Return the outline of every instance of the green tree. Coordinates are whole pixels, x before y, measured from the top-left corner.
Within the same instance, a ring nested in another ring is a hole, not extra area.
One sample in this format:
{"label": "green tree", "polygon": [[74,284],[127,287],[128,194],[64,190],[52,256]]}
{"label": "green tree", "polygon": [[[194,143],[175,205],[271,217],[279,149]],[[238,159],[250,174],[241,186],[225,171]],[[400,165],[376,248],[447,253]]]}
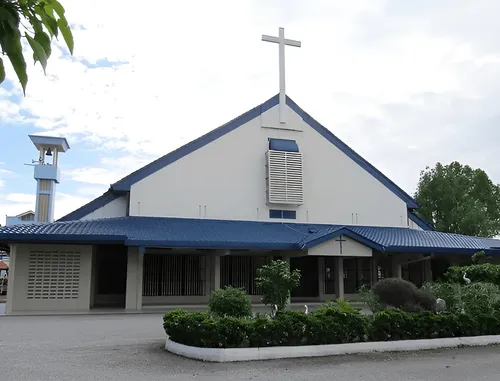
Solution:
{"label": "green tree", "polygon": [[[73,38],[71,30],[65,17],[65,10],[58,0],[0,0],[0,44],[2,56],[8,57],[16,73],[25,94],[28,78],[26,69],[27,65],[22,50],[22,38],[26,39],[33,52],[34,63],[40,62],[45,73],[47,62],[51,54],[51,46],[52,38],[57,38],[61,34],[71,54],[73,54]],[[5,69],[3,59],[0,55],[0,85],[5,79]]]}
{"label": "green tree", "polygon": [[448,165],[436,164],[435,168],[427,168],[421,172],[415,198],[420,207],[417,212],[435,226],[438,231],[486,237],[492,237],[498,235],[500,231],[500,186],[492,182],[484,171],[480,169],[474,169],[467,165],[462,165],[456,161]]}
{"label": "green tree", "polygon": [[256,285],[261,288],[263,293],[262,302],[267,305],[276,305],[279,311],[284,310],[287,306],[291,290],[299,285],[301,275],[299,270],[293,270],[291,273],[289,265],[286,261],[280,260],[275,260],[257,270]]}

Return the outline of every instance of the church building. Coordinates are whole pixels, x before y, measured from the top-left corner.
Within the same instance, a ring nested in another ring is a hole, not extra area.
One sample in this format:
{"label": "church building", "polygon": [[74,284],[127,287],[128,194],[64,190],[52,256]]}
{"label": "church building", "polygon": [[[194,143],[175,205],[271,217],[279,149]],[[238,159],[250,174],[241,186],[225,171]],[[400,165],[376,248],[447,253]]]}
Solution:
{"label": "church building", "polygon": [[[284,79],[279,93],[226,124],[171,152],[111,185],[106,193],[55,222],[50,218],[58,172],[45,168],[36,176],[39,186],[37,208],[48,205],[43,211],[38,210],[36,223],[0,227],[0,247],[10,251],[7,314],[51,312],[85,312],[100,308],[117,308],[129,311],[141,311],[168,305],[206,304],[211,291],[228,285],[244,288],[256,303],[260,302],[260,291],[255,283],[256,269],[276,258],[289,261],[291,268],[301,270],[300,286],[293,290],[291,302],[318,302],[342,297],[352,300],[361,286],[370,285],[385,277],[402,277],[419,285],[439,275],[441,262],[458,263],[479,251],[489,254],[500,253],[500,240],[436,232],[431,225],[416,215],[418,206],[414,199],[317,121],[284,93]],[[64,138],[31,137],[41,154],[64,152],[70,148]],[[289,45],[281,30],[276,42]],[[41,163],[39,167],[58,167],[56,163]]]}

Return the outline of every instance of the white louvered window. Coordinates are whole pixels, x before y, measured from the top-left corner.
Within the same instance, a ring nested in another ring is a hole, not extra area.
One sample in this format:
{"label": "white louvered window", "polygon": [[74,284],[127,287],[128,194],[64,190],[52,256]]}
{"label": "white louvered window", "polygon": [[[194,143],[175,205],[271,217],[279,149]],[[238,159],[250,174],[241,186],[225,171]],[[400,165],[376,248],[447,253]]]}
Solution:
{"label": "white louvered window", "polygon": [[303,204],[303,161],[302,154],[298,152],[293,152],[270,150],[267,153],[267,191],[268,203],[273,204],[278,204],[299,205]]}
{"label": "white louvered window", "polygon": [[80,272],[81,262],[81,253],[74,251],[50,251],[34,250],[29,253],[27,299],[42,299],[51,300],[78,299],[79,295]]}

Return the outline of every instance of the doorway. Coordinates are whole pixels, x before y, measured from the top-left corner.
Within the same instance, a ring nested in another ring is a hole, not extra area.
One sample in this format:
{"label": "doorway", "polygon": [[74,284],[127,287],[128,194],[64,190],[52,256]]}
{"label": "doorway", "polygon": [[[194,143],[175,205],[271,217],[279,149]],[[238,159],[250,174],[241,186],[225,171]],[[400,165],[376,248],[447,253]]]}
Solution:
{"label": "doorway", "polygon": [[95,251],[94,256],[93,277],[92,281],[93,285],[93,295],[92,308],[125,308],[127,268],[127,248],[122,245],[97,245]]}
{"label": "doorway", "polygon": [[300,270],[301,275],[299,287],[294,288],[291,292],[291,297],[296,298],[304,298],[319,297],[319,280],[318,257],[308,256],[302,257],[292,257],[290,260],[290,267],[292,271],[296,269]]}

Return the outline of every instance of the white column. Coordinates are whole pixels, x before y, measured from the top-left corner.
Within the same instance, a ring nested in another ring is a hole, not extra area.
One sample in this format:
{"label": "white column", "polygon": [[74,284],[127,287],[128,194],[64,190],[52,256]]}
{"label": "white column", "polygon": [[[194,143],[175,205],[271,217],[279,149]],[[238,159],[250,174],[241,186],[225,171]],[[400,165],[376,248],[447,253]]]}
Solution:
{"label": "white column", "polygon": [[424,261],[424,282],[431,282],[432,280],[432,268],[431,259],[428,259]]}
{"label": "white column", "polygon": [[126,310],[137,311],[142,309],[142,293],[143,271],[143,253],[141,249],[136,247],[128,247],[127,268],[126,295]]}
{"label": "white column", "polygon": [[397,257],[397,253],[396,255],[392,255],[392,277],[395,278],[402,278],[402,267],[400,261]]}
{"label": "white column", "polygon": [[220,258],[222,258],[218,255],[217,255],[213,257],[215,258],[214,259],[213,264],[214,262],[213,269],[213,290],[221,289],[220,288]]}
{"label": "white column", "polygon": [[318,266],[319,294],[319,298],[320,302],[325,300],[325,295],[324,291],[325,287],[325,258],[323,257],[318,257]]}
{"label": "white column", "polygon": [[334,266],[334,270],[335,290],[337,299],[340,298],[344,298],[344,276],[343,258],[341,257],[335,257]]}
{"label": "white column", "polygon": [[374,257],[372,257],[371,262],[371,285],[373,286],[378,280],[378,262],[376,258]]}
{"label": "white column", "polygon": [[6,307],[5,314],[12,314],[12,306],[15,295],[14,294],[15,271],[17,256],[17,245],[11,243],[10,247],[9,264],[9,273],[8,277],[7,296]]}

